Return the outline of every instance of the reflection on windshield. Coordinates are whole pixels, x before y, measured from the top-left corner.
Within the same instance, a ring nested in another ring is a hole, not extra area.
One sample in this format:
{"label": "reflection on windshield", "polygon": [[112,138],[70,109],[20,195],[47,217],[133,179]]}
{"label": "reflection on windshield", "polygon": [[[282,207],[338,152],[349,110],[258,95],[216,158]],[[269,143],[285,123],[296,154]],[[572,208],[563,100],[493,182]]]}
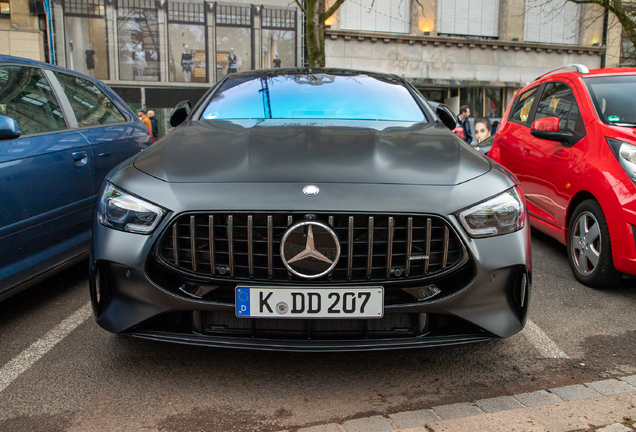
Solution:
{"label": "reflection on windshield", "polygon": [[217,119],[347,119],[421,122],[425,120],[424,114],[407,89],[398,81],[383,80],[369,75],[361,75],[349,76],[325,73],[303,73],[290,75],[251,77],[239,77],[227,80],[209,103],[201,118],[206,120]]}
{"label": "reflection on windshield", "polygon": [[634,126],[636,123],[636,75],[624,75],[622,76],[596,77],[585,78],[584,80],[589,90],[598,113],[604,123],[613,124],[620,126]]}

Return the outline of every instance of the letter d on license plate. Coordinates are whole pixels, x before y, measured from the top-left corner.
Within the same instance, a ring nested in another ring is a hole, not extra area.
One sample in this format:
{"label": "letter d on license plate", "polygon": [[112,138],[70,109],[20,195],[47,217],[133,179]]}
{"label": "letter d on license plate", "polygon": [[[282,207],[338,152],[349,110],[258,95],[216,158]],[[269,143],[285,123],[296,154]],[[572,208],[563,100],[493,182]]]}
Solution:
{"label": "letter d on license plate", "polygon": [[313,289],[303,288],[273,288],[251,287],[237,287],[235,292],[236,296],[236,317],[298,318],[381,318],[383,314],[383,303],[384,299],[382,287]]}

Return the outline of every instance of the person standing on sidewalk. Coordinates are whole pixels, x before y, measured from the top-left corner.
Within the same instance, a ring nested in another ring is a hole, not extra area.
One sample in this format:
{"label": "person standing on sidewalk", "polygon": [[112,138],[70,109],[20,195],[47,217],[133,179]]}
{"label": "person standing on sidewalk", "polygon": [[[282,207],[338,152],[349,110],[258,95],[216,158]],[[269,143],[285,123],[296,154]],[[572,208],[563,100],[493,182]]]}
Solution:
{"label": "person standing on sidewalk", "polygon": [[470,117],[470,107],[467,105],[462,105],[459,110],[458,122],[462,127],[464,131],[465,136],[464,140],[470,145],[473,139],[470,131],[470,126],[468,118]]}
{"label": "person standing on sidewalk", "polygon": [[152,138],[152,142],[154,143],[155,139],[153,134],[152,131],[152,124],[150,120],[147,115],[145,110],[140,109],[137,112],[139,119],[145,124],[148,129]]}
{"label": "person standing on sidewalk", "polygon": [[152,128],[151,126],[151,131],[155,140],[159,139],[158,134],[159,134],[158,127],[158,122],[155,116],[155,115],[154,111],[150,110],[148,110],[147,115],[151,122]]}

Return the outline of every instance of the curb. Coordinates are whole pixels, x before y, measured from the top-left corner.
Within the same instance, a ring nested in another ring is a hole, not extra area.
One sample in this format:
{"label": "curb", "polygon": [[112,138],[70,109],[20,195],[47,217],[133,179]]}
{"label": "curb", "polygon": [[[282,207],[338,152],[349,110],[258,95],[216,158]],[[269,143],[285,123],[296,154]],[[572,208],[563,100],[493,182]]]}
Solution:
{"label": "curb", "polygon": [[435,406],[430,409],[401,412],[384,416],[380,415],[337,423],[332,423],[291,430],[298,432],[414,432],[470,431],[487,430],[491,432],[504,431],[550,432],[583,431],[613,432],[636,431],[636,426],[632,427],[636,419],[636,375],[629,376],[513,395],[447,405]]}

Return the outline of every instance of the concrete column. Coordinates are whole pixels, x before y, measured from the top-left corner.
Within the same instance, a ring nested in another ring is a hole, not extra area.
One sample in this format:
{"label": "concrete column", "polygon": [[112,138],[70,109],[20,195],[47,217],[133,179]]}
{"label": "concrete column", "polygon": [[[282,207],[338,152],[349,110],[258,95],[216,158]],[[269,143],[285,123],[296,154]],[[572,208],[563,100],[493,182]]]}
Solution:
{"label": "concrete column", "polygon": [[206,6],[207,22],[207,33],[208,59],[206,59],[206,63],[207,71],[210,83],[214,83],[217,81],[216,70],[216,48],[215,25],[215,17],[212,11],[214,5],[213,1],[205,4]]}
{"label": "concrete column", "polygon": [[601,45],[602,41],[604,18],[604,8],[598,5],[585,4],[580,6],[580,21],[579,44],[585,46],[591,46],[595,44]]}
{"label": "concrete column", "polygon": [[262,69],[262,56],[261,23],[260,14],[261,10],[261,6],[257,6],[251,9],[254,14],[254,38],[253,36],[254,46],[252,47],[254,54],[254,60],[255,58],[254,67],[256,69]]}
{"label": "concrete column", "polygon": [[117,12],[113,6],[106,6],[105,10],[107,22],[107,32],[109,64],[109,81],[117,81],[119,78],[118,74],[119,66],[118,46],[117,17]]}
{"label": "concrete column", "polygon": [[166,12],[164,8],[158,9],[159,37],[160,63],[160,82],[169,82],[168,69],[168,60],[167,27],[167,21]]}
{"label": "concrete column", "polygon": [[499,38],[500,40],[511,41],[515,40],[520,41],[524,41],[525,11],[525,0],[500,0]]}
{"label": "concrete column", "polygon": [[66,56],[65,41],[66,37],[65,32],[65,26],[63,9],[61,4],[56,3],[52,3],[52,16],[55,35],[55,40],[56,62],[58,66],[67,67],[66,62]]}

